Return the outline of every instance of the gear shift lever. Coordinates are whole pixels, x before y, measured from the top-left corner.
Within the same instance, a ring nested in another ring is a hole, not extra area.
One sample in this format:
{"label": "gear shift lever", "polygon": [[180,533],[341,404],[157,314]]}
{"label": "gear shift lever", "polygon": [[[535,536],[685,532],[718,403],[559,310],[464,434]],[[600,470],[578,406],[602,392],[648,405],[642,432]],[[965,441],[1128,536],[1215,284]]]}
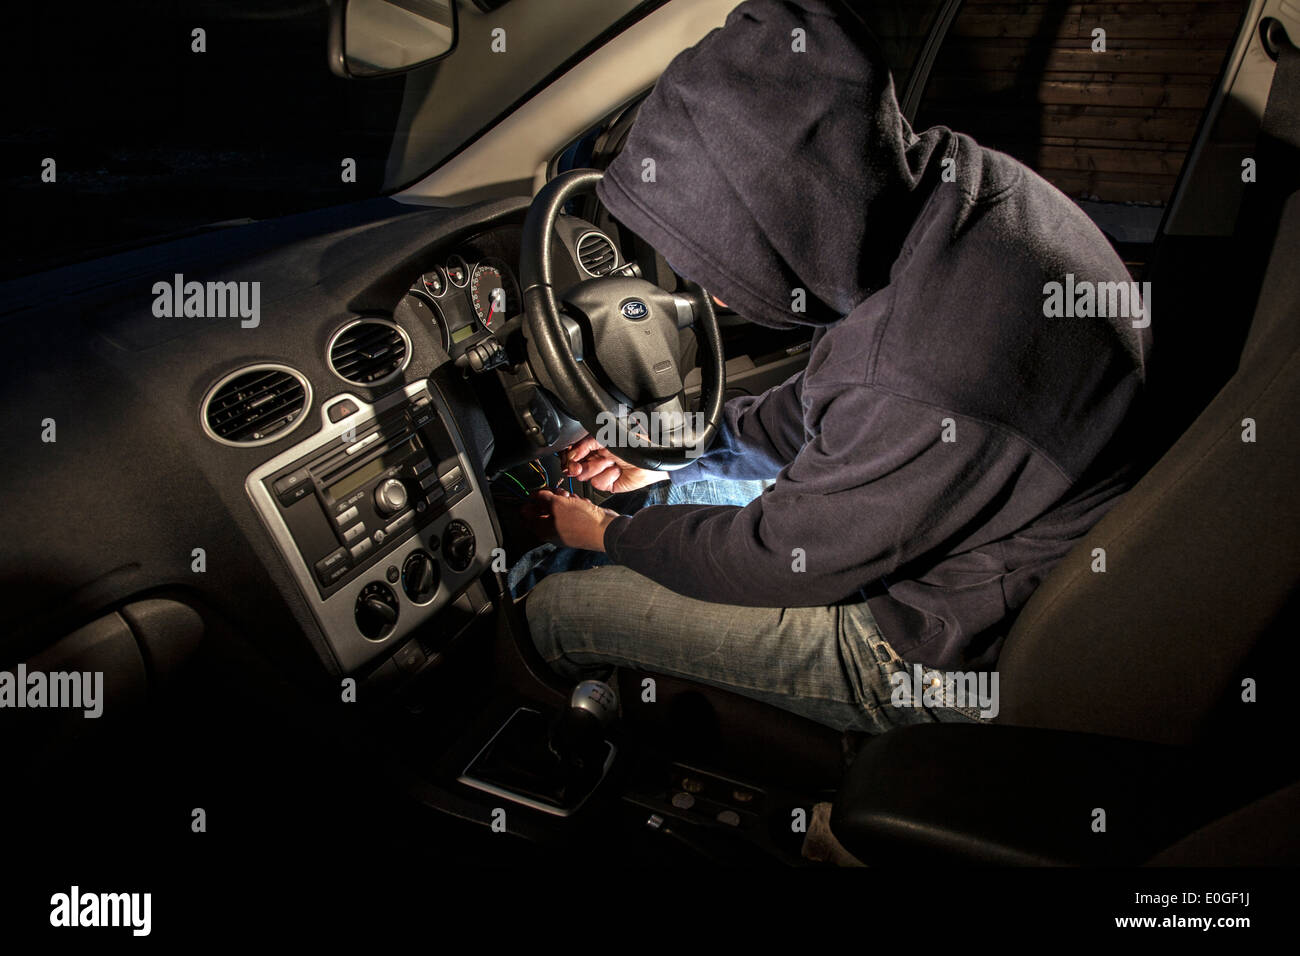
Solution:
{"label": "gear shift lever", "polygon": [[610,685],[598,680],[584,680],[576,686],[570,697],[568,710],[561,713],[551,728],[550,749],[567,765],[581,771],[599,771],[608,753],[605,742],[606,733],[618,719],[619,705],[617,693]]}
{"label": "gear shift lever", "polygon": [[555,717],[548,717],[541,711],[524,705],[517,709],[458,778],[460,783],[551,813],[566,816],[577,811],[599,785],[616,752],[616,746],[605,737],[619,717],[618,695],[608,683],[589,679],[577,685],[570,696],[569,707]]}

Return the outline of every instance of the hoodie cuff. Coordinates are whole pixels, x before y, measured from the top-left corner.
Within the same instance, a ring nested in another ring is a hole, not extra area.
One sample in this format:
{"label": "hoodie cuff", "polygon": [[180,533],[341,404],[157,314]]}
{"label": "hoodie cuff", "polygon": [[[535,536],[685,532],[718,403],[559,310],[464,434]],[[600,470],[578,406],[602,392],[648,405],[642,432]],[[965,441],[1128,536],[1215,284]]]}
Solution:
{"label": "hoodie cuff", "polygon": [[619,563],[617,548],[619,540],[631,521],[631,517],[623,515],[616,518],[605,528],[603,542],[606,553],[615,563]]}

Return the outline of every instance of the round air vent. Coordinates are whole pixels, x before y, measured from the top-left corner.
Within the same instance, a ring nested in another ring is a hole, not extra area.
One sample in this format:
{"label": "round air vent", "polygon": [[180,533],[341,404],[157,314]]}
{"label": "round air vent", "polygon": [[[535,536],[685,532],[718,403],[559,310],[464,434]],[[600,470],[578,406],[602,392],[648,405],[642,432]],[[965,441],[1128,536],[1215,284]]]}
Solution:
{"label": "round air vent", "polygon": [[205,432],[216,441],[232,446],[253,446],[265,444],[284,436],[304,420],[312,398],[311,387],[305,377],[295,369],[279,364],[259,364],[242,368],[223,377],[209,391],[202,404],[201,419]]}
{"label": "round air vent", "polygon": [[598,277],[609,274],[618,265],[618,254],[611,240],[603,234],[595,231],[586,233],[578,240],[576,248],[581,266],[590,275]]}
{"label": "round air vent", "polygon": [[391,321],[379,319],[358,319],[342,327],[331,339],[328,350],[328,358],[331,369],[344,381],[364,387],[380,386],[399,377],[410,361],[411,344],[406,331]]}

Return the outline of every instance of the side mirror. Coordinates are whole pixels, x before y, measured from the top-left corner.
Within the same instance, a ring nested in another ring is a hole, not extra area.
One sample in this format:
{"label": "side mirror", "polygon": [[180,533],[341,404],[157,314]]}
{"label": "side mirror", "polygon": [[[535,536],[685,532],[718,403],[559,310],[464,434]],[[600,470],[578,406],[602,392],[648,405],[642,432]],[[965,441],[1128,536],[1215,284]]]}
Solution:
{"label": "side mirror", "polygon": [[456,42],[456,0],[332,0],[329,42],[329,66],[334,75],[346,78],[384,76],[403,72],[428,64],[450,53]]}

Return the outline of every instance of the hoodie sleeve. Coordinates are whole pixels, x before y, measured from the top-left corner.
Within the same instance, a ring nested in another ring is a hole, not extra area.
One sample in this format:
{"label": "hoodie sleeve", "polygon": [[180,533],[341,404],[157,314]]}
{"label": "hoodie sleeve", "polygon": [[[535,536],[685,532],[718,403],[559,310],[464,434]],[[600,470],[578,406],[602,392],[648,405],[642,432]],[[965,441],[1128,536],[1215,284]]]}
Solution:
{"label": "hoodie sleeve", "polygon": [[604,544],[612,559],[683,595],[712,602],[750,606],[809,606],[833,603],[939,546],[957,547],[973,528],[1003,525],[1009,533],[1049,506],[1070,486],[1070,479],[1052,462],[1012,432],[864,385],[839,386],[825,397],[816,433],[767,491],[745,507],[677,505],[649,507],[633,516],[616,519],[606,530]]}
{"label": "hoodie sleeve", "polygon": [[774,386],[759,396],[745,396],[733,399],[725,405],[723,421],[713,448],[691,464],[670,473],[670,481],[679,485],[707,479],[764,480],[775,478],[782,468],[794,461],[807,440],[803,426],[802,389],[804,373],[801,371],[780,385]]}

